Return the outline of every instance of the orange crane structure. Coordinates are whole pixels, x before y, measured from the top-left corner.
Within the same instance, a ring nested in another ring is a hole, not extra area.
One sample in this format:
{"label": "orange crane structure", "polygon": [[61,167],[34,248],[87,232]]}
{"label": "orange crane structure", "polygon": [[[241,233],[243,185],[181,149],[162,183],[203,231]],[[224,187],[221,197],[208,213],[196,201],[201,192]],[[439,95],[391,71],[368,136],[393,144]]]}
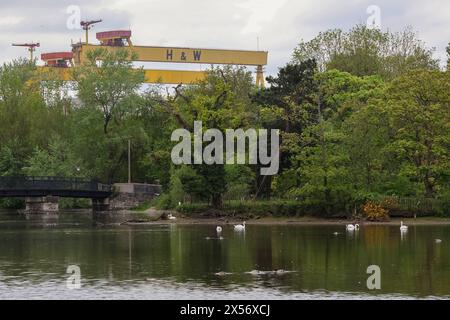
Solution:
{"label": "orange crane structure", "polygon": [[[94,20],[92,21],[84,21],[80,24],[86,32],[86,41],[72,44],[72,52],[59,52],[42,54],[41,58],[46,64],[46,69],[51,68],[58,68],[60,79],[68,81],[72,80],[71,71],[70,67],[83,65],[87,60],[87,52],[101,48],[111,52],[119,50],[129,50],[134,61],[149,62],[191,64],[230,65],[239,65],[252,66],[256,67],[256,84],[259,88],[264,86],[264,82],[263,67],[267,65],[268,55],[267,51],[228,50],[199,48],[173,47],[149,46],[135,46],[131,40],[132,32],[129,30],[116,30],[99,32],[95,35],[100,44],[89,44],[88,32],[92,25],[100,22],[103,20]],[[182,84],[192,84],[197,82],[206,78],[207,72],[203,71],[165,70],[147,69],[145,72],[145,83]]]}

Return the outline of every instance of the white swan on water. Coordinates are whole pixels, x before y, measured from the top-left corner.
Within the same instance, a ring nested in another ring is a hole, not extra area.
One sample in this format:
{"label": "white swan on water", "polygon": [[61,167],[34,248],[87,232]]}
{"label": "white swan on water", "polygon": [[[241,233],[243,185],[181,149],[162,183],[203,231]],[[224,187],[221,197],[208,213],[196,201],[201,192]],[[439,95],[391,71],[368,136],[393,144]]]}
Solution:
{"label": "white swan on water", "polygon": [[402,220],[401,222],[400,231],[404,232],[407,231],[408,231],[408,226],[404,225]]}
{"label": "white swan on water", "polygon": [[359,230],[359,224],[347,224],[346,226],[346,230],[349,231]]}
{"label": "white swan on water", "polygon": [[170,220],[174,220],[177,218],[171,214],[168,214],[167,218]]}
{"label": "white swan on water", "polygon": [[223,232],[222,231],[222,227],[221,226],[217,226],[216,228],[216,232],[219,233]]}
{"label": "white swan on water", "polygon": [[245,222],[244,220],[243,224],[234,225],[234,230],[237,231],[244,231],[245,229]]}

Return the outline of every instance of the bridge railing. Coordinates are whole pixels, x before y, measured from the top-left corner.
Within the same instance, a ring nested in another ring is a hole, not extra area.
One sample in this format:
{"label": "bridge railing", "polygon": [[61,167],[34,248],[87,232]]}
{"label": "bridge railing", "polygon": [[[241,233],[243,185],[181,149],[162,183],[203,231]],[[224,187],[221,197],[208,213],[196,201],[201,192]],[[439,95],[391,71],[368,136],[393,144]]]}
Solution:
{"label": "bridge railing", "polygon": [[110,185],[100,183],[92,180],[80,178],[47,177],[39,177],[19,176],[13,177],[7,176],[9,177],[0,177],[0,189],[9,190],[70,190],[74,191],[78,190],[83,191],[112,192],[112,186]]}

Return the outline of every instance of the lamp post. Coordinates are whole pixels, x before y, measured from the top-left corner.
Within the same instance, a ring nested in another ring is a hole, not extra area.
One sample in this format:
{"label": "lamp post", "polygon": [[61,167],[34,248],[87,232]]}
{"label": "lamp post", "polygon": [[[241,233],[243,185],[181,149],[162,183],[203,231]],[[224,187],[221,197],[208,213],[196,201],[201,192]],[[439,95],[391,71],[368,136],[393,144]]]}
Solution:
{"label": "lamp post", "polygon": [[128,183],[131,183],[131,139],[128,139]]}

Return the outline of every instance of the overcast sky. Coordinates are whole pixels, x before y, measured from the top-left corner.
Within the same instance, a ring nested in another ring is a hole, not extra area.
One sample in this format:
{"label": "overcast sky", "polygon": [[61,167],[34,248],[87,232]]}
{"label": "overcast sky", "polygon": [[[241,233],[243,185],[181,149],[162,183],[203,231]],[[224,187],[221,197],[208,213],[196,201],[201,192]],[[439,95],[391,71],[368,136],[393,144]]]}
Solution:
{"label": "overcast sky", "polygon": [[[193,47],[256,50],[258,36],[260,40],[260,49],[269,51],[269,62],[266,73],[273,74],[283,65],[291,59],[293,49],[301,39],[309,40],[319,32],[331,28],[340,28],[347,29],[358,23],[365,23],[370,15],[366,11],[371,4],[380,7],[381,25],[383,30],[389,29],[397,32],[410,24],[429,47],[435,47],[437,58],[445,59],[445,48],[450,39],[450,0],[444,0],[348,0],[344,1],[328,0],[133,0],[34,0],[0,0],[0,63],[6,62],[19,56],[29,56],[25,49],[11,47],[12,42],[25,42],[38,41],[42,44],[37,53],[57,51],[70,51],[71,38],[75,41],[85,37],[82,30],[69,30],[66,23],[70,16],[67,12],[69,6],[76,5],[80,7],[82,19],[93,19],[102,18],[104,22],[94,27],[90,39],[95,40],[95,32],[116,29],[130,28],[133,32],[133,43],[139,45],[184,46]],[[159,64],[146,64],[146,67],[163,68],[180,68],[181,65],[171,66]],[[185,69],[200,69],[208,66],[181,66]]]}

